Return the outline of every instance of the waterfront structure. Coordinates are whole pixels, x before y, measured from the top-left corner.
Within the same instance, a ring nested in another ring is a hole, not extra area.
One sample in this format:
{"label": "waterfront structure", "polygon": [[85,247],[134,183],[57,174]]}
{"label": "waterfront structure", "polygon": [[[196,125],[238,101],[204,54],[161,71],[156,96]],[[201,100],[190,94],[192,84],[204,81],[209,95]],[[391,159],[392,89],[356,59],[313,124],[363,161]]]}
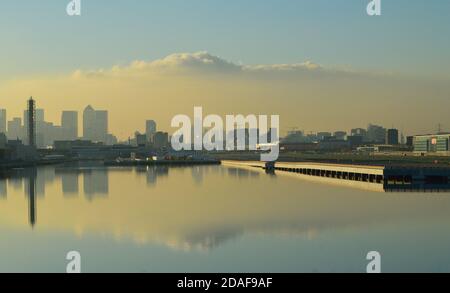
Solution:
{"label": "waterfront structure", "polygon": [[421,165],[398,165],[360,165],[304,162],[273,162],[269,163],[261,162],[227,161],[222,161],[223,165],[239,167],[264,169],[267,172],[281,172],[294,173],[300,176],[322,178],[327,178],[339,182],[348,182],[351,186],[355,183],[362,183],[367,186],[377,184],[383,187],[384,190],[412,190],[446,190],[450,181],[450,168]]}
{"label": "waterfront structure", "polygon": [[450,138],[450,133],[444,133],[442,134],[420,135],[414,136],[413,140],[414,152],[419,153],[432,153],[437,154],[450,155],[450,150],[449,146]]}
{"label": "waterfront structure", "polygon": [[399,133],[398,129],[389,129],[387,130],[386,139],[386,144],[391,145],[398,145],[399,143]]}

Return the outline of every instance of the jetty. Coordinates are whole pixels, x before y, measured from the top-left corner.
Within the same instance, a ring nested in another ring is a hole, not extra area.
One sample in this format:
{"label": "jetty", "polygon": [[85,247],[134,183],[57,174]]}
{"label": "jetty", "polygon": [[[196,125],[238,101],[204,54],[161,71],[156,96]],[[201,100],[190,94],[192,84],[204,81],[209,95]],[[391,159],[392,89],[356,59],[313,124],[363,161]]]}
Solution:
{"label": "jetty", "polygon": [[368,165],[323,163],[303,162],[275,162],[269,163],[253,161],[223,161],[222,164],[227,166],[259,168],[269,172],[280,172],[291,173],[311,177],[331,179],[337,181],[358,182],[372,184],[382,185],[385,190],[450,190],[450,167],[421,164],[417,165],[413,164],[397,165]]}

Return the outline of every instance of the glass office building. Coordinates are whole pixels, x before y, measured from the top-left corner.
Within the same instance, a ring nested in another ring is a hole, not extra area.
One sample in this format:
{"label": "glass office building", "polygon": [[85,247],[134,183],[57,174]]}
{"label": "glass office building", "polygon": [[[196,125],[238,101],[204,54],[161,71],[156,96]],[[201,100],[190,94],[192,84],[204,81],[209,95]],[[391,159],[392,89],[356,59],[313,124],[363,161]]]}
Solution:
{"label": "glass office building", "polygon": [[414,139],[414,151],[422,153],[450,153],[449,146],[450,137],[450,133],[448,134],[425,135],[415,136]]}

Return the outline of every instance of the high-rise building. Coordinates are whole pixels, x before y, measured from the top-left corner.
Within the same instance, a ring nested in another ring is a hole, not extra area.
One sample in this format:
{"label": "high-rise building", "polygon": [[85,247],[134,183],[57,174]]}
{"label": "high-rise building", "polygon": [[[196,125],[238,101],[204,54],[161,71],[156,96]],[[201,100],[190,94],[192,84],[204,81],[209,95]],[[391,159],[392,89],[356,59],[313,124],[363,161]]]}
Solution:
{"label": "high-rise building", "polygon": [[368,140],[367,137],[367,130],[362,128],[356,128],[351,130],[351,136],[355,137],[359,137],[357,139],[358,141],[360,136],[361,137],[363,142],[366,142]]}
{"label": "high-rise building", "polygon": [[[35,121],[34,125],[35,129],[34,132],[35,140],[35,144],[40,147],[44,147],[45,145],[45,140],[49,138],[50,134],[48,133],[47,128],[45,124],[45,113],[44,109],[35,109]],[[28,108],[27,110],[24,110],[23,119],[23,123],[24,123],[23,127],[24,133],[23,137],[24,137],[28,138],[24,141],[28,142],[29,127],[29,118],[30,116]]]}
{"label": "high-rise building", "polygon": [[22,129],[22,122],[21,118],[16,118],[18,117],[14,118],[12,119],[14,120],[8,121],[8,132],[7,130],[8,138],[11,140],[22,139],[23,130]]}
{"label": "high-rise building", "polygon": [[146,131],[145,133],[148,141],[150,141],[154,138],[153,137],[157,130],[157,125],[155,121],[153,120],[147,120],[146,123]]}
{"label": "high-rise building", "polygon": [[85,109],[83,113],[83,136],[85,140],[88,140],[95,141],[96,139],[95,131],[96,113],[93,107],[89,105]]}
{"label": "high-rise building", "polygon": [[109,112],[101,110],[103,111],[96,111],[96,135],[97,139],[95,140],[106,143],[107,142],[108,134],[108,113]]}
{"label": "high-rise building", "polygon": [[413,147],[414,143],[414,136],[407,136],[406,141],[406,145],[409,147]]}
{"label": "high-rise building", "polygon": [[381,126],[380,126],[369,124],[367,131],[367,138],[368,142],[382,144],[386,143],[386,136],[387,132],[386,129]]}
{"label": "high-rise building", "polygon": [[387,132],[386,139],[386,143],[390,145],[398,145],[399,143],[399,131],[396,129],[388,129]]}
{"label": "high-rise building", "polygon": [[89,105],[85,109],[83,113],[83,135],[84,139],[93,141],[102,142],[106,143],[108,139],[108,111],[96,111],[93,107]]}
{"label": "high-rise building", "polygon": [[146,146],[147,144],[147,136],[144,134],[142,134],[138,132],[136,132],[135,135],[136,145],[139,146]]}
{"label": "high-rise building", "polygon": [[168,133],[164,132],[156,132],[153,139],[154,139],[153,144],[156,149],[162,149],[168,147],[169,142],[168,137]]}
{"label": "high-rise building", "polygon": [[26,126],[27,130],[27,144],[30,146],[35,147],[36,145],[36,106],[35,102],[31,96],[27,103],[27,111],[25,116],[27,120]]}
{"label": "high-rise building", "polygon": [[2,133],[6,134],[7,128],[7,114],[5,109],[0,109],[0,133]]}
{"label": "high-rise building", "polygon": [[62,137],[63,140],[76,140],[78,137],[78,112],[74,111],[63,111],[62,114],[61,121]]}

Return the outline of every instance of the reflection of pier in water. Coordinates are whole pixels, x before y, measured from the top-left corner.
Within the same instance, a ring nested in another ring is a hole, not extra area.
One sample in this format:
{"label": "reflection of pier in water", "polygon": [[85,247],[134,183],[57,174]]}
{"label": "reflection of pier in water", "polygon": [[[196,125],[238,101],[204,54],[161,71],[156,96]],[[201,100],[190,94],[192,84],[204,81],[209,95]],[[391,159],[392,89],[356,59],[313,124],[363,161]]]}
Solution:
{"label": "reflection of pier in water", "polygon": [[324,183],[367,190],[382,192],[446,192],[450,191],[450,168],[443,167],[406,165],[404,166],[378,166],[356,165],[347,165],[316,163],[303,163],[279,162],[268,164],[261,162],[227,161],[221,163],[226,166],[257,170],[257,169],[264,170],[268,173],[277,174],[283,174],[289,176],[319,183]]}

